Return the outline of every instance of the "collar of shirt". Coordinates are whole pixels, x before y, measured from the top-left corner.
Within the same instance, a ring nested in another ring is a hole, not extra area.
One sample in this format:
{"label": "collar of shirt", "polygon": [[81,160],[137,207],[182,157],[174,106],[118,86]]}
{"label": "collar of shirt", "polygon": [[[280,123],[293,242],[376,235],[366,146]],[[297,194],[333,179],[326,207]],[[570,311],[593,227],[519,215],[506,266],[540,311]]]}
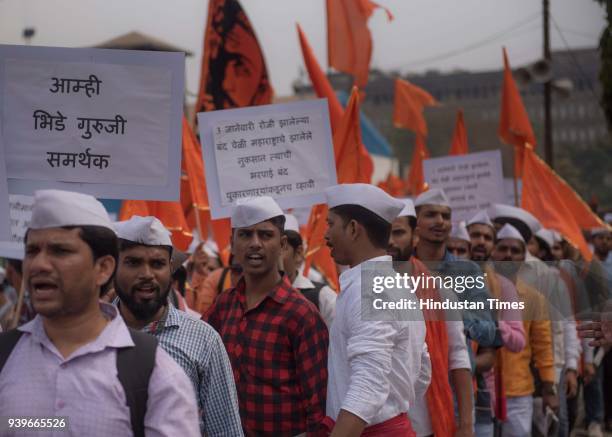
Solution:
{"label": "collar of shirt", "polygon": [[[292,287],[287,276],[283,275],[281,279],[263,299],[254,307],[247,311],[251,311],[261,305],[265,300],[270,299],[281,305],[285,303],[289,295],[289,291]],[[246,300],[246,283],[244,277],[241,277],[234,290],[238,300],[245,312],[247,307]]]}
{"label": "collar of shirt", "polygon": [[120,348],[134,346],[134,342],[122,317],[118,317],[118,309],[113,305],[101,302],[99,305],[104,316],[110,321],[95,340],[81,347],[65,360],[48,337],[45,331],[41,314],[37,315],[34,319],[18,328],[20,331],[31,334],[31,339],[45,347],[64,361],[68,361],[84,355],[98,352],[108,348]]}
{"label": "collar of shirt", "polygon": [[361,268],[364,263],[369,262],[383,262],[387,261],[390,262],[392,261],[392,257],[388,255],[383,255],[381,256],[375,257],[367,260],[347,270],[340,274],[339,278],[340,288],[340,293],[344,290],[349,287],[350,284],[361,276]]}
{"label": "collar of shirt", "polygon": [[301,289],[310,289],[315,288],[315,286],[312,281],[307,278],[301,273],[298,270],[298,273],[295,279],[292,284],[293,288],[300,290]]}
{"label": "collar of shirt", "polygon": [[164,312],[164,313],[160,319],[150,323],[145,326],[142,330],[151,334],[161,331],[168,328],[180,328],[181,324],[181,316],[178,309],[175,308],[172,304],[168,303]]}

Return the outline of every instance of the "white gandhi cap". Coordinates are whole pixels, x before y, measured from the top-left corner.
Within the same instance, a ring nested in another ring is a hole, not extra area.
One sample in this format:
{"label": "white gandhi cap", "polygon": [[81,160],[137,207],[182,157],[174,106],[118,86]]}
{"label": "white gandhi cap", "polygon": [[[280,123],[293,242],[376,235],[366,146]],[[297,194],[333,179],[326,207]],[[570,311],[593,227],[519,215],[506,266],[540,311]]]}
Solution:
{"label": "white gandhi cap", "polygon": [[525,244],[525,241],[522,235],[515,227],[508,223],[507,223],[497,232],[497,240],[509,239],[513,239],[518,240]]}
{"label": "white gandhi cap", "polygon": [[239,199],[233,210],[231,218],[231,228],[242,228],[252,226],[278,216],[284,216],[283,211],[272,197],[266,196],[244,199]]}
{"label": "white gandhi cap", "polygon": [[450,207],[450,203],[448,198],[443,190],[439,188],[432,188],[422,193],[416,198],[414,202],[414,206],[417,207],[425,205],[432,205]]}
{"label": "white gandhi cap", "polygon": [[107,228],[114,231],[112,223],[102,203],[92,196],[85,194],[60,190],[39,190],[35,192],[31,219],[29,229],[41,229],[56,228],[68,226],[98,226]]}
{"label": "white gandhi cap", "polygon": [[169,231],[164,227],[160,220],[155,217],[149,216],[145,217],[139,216],[133,216],[128,220],[115,223],[115,229],[118,237],[138,244],[154,246],[172,246],[171,235]]}
{"label": "white gandhi cap", "polygon": [[416,213],[413,201],[410,199],[403,199],[400,201],[404,202],[405,205],[401,212],[399,213],[398,217],[412,217],[416,218]]}
{"label": "white gandhi cap", "polygon": [[404,202],[394,198],[378,187],[368,184],[357,183],[353,184],[342,184],[329,187],[325,191],[328,207],[332,208],[343,205],[356,205],[364,208],[379,216],[387,222],[392,223],[398,216],[405,206]]}

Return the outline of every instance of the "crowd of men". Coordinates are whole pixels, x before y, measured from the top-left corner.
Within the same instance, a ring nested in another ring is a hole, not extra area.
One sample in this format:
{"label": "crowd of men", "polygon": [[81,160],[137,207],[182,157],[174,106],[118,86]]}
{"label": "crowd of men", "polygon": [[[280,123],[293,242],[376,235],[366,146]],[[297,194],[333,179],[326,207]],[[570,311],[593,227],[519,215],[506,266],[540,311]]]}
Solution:
{"label": "crowd of men", "polygon": [[[189,257],[173,247],[169,232],[157,218],[133,216],[130,220],[113,223],[101,203],[89,195],[57,190],[36,191],[23,261],[9,260],[1,272],[0,320],[6,331],[0,335],[0,418],[68,418],[68,435],[81,436],[432,436],[567,436],[580,425],[592,436],[601,435],[612,415],[610,401],[612,346],[612,237],[609,227],[588,230],[595,257],[588,261],[557,231],[545,229],[529,212],[515,206],[497,205],[455,225],[449,201],[442,189],[430,189],[412,200],[394,198],[371,184],[340,184],[325,190],[328,211],[325,240],[340,271],[339,290],[333,290],[317,270],[303,271],[306,249],[297,220],[268,196],[242,200],[232,210],[231,258],[224,266],[214,242],[195,244]],[[462,279],[462,290],[428,285],[427,280],[409,294],[410,299],[463,304],[459,311],[413,307],[382,317],[366,316],[365,297],[372,294],[367,272],[374,264],[377,274],[403,273],[424,278],[484,278],[483,286]],[[0,436],[25,435],[7,422],[0,424]]]}

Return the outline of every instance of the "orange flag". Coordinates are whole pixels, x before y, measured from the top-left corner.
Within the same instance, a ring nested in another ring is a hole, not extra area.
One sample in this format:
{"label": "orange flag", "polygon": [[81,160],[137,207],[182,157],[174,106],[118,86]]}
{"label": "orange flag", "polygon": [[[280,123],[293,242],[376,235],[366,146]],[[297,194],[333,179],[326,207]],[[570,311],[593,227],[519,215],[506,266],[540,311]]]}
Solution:
{"label": "orange flag", "polygon": [[[369,0],[327,0],[327,24],[328,64],[337,70],[352,75],[354,79],[354,84],[362,88],[368,83],[369,68],[372,52],[372,39],[367,23],[376,8],[382,7]],[[393,20],[393,15],[384,7],[389,20]]]}
{"label": "orange flag", "polygon": [[203,47],[202,71],[196,108],[196,112],[266,104],[272,103],[273,91],[269,79],[263,54],[248,18],[237,0],[209,0],[208,18]]}
{"label": "orange flag", "polygon": [[410,164],[410,168],[406,183],[406,188],[409,194],[416,196],[425,191],[426,185],[424,180],[423,161],[429,157],[429,153],[426,147],[424,138],[419,135],[416,135],[415,142],[415,146]]}
{"label": "orange flag", "polygon": [[405,194],[405,186],[404,182],[399,177],[395,175],[391,172],[389,172],[386,180],[378,183],[377,186],[382,189],[390,195],[394,197],[403,197]]}
{"label": "orange flag", "polygon": [[373,161],[362,142],[360,122],[359,90],[354,86],[342,119],[333,137],[336,165],[338,183],[354,183],[359,182],[366,183],[370,183],[373,170]]}
{"label": "orange flag", "polygon": [[168,230],[172,233],[171,237],[173,245],[180,250],[185,251],[191,242],[193,237],[185,218],[181,203],[179,202],[153,201],[131,200],[124,200],[119,215],[119,220],[127,220],[134,215],[149,216],[157,217]]}
{"label": "orange flag", "polygon": [[183,168],[188,184],[182,184],[181,200],[189,199],[188,210],[185,215],[194,219],[195,223],[190,223],[191,226],[197,228],[201,240],[205,241],[208,234],[208,225],[210,220],[209,207],[201,147],[194,133],[190,127],[185,117],[183,117],[183,132],[182,149],[183,153],[182,160]]}
{"label": "orange flag", "polygon": [[343,108],[326,76],[320,66],[304,33],[298,23],[297,29],[305,65],[309,75],[311,82],[316,93],[319,98],[327,98],[328,102],[329,112],[332,131],[335,132],[340,123],[344,112]]}
{"label": "orange flag", "polygon": [[[333,139],[336,156],[336,167],[338,183],[370,183],[373,170],[373,162],[362,142],[359,115],[359,90],[354,86],[343,117]],[[318,205],[313,208],[309,221],[306,242],[308,250],[304,270],[307,275],[311,260],[315,263],[330,282],[337,287],[337,272],[329,251],[325,244],[324,235],[327,227],[326,220],[328,208],[324,205]]]}
{"label": "orange flag", "polygon": [[520,177],[523,169],[523,157],[526,144],[536,147],[536,139],[534,133],[521,97],[513,78],[508,59],[506,49],[503,48],[504,71],[503,80],[499,127],[498,134],[503,142],[515,146],[515,177]]}
{"label": "orange flag", "polygon": [[395,126],[410,130],[423,137],[427,137],[427,125],[423,113],[424,106],[432,106],[437,104],[436,100],[426,91],[419,87],[401,79],[396,79],[395,84],[394,106],[393,119]]}
{"label": "orange flag", "polygon": [[[522,207],[538,218],[544,227],[554,229],[563,234],[568,241],[578,248],[585,259],[591,261],[592,255],[582,234],[580,221],[584,220],[583,212],[572,209],[577,205],[585,204],[579,197],[544,161],[539,158],[531,147],[525,147],[524,152],[523,184],[522,193]],[[559,186],[563,186],[564,190],[559,190]]]}
{"label": "orange flag", "polygon": [[460,108],[457,112],[457,115],[455,129],[453,135],[451,147],[449,154],[452,155],[464,155],[469,153],[468,150],[467,134],[464,123],[463,111]]}

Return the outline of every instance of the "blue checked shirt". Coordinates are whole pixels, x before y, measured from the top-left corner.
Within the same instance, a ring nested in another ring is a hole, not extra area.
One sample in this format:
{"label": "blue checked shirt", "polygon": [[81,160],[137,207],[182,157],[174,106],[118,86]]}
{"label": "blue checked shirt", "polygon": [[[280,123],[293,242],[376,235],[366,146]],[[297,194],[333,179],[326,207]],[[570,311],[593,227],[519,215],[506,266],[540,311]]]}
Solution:
{"label": "blue checked shirt", "polygon": [[194,386],[200,412],[200,427],[202,434],[208,437],[227,436],[243,436],[233,372],[223,343],[218,333],[207,323],[190,317],[186,313],[175,308],[172,304],[168,304],[168,309],[161,319],[146,326],[142,330],[156,336],[161,346],[183,369]]}

